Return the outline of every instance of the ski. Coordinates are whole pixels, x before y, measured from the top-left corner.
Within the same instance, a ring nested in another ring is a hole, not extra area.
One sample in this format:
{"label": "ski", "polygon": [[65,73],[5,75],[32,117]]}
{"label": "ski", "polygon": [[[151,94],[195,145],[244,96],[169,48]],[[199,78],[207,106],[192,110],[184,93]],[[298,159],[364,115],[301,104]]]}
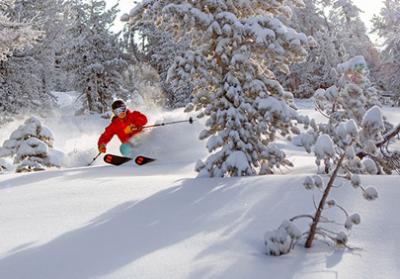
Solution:
{"label": "ski", "polygon": [[106,154],[104,157],[104,161],[109,164],[111,164],[117,166],[121,165],[132,160],[134,160],[137,165],[144,165],[151,162],[155,161],[155,159],[153,158],[142,156],[137,156],[136,158],[132,158],[120,156],[112,154]]}
{"label": "ski", "polygon": [[135,159],[135,163],[138,165],[142,165],[155,161],[155,159],[153,158],[142,156],[137,156]]}
{"label": "ski", "polygon": [[118,166],[123,164],[127,162],[132,160],[132,158],[120,156],[112,154],[107,154],[104,156],[104,160],[106,163]]}

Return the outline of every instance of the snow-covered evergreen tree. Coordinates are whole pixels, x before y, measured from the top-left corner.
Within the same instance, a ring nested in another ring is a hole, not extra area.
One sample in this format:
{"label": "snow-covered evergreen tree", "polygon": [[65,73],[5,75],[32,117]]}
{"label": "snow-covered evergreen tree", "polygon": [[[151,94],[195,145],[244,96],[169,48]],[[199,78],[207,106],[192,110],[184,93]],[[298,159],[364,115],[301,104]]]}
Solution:
{"label": "snow-covered evergreen tree", "polygon": [[380,79],[381,77],[383,87],[388,91],[395,94],[397,99],[396,103],[400,106],[400,78],[399,74],[400,70],[400,41],[399,37],[400,27],[400,0],[384,0],[384,6],[380,12],[379,16],[375,16],[373,20],[374,30],[384,41],[384,46],[382,54],[385,63],[384,68],[381,72]]}
{"label": "snow-covered evergreen tree", "polygon": [[0,124],[11,119],[16,114],[38,107],[38,104],[45,104],[48,97],[44,95],[40,89],[40,83],[34,69],[34,64],[31,56],[23,54],[31,50],[33,45],[43,36],[42,32],[34,28],[32,24],[24,20],[16,17],[13,18],[9,16],[11,10],[15,8],[14,1],[1,2],[0,9]]}
{"label": "snow-covered evergreen tree", "polygon": [[326,88],[331,86],[336,82],[337,78],[336,65],[342,62],[346,52],[343,45],[337,39],[337,34],[335,29],[329,21],[325,14],[325,10],[330,1],[326,1],[304,0],[304,7],[293,7],[293,18],[290,26],[299,28],[299,31],[312,36],[313,39],[306,62],[293,64],[290,68],[290,75],[280,75],[279,77],[285,87],[293,90],[296,97],[303,98],[310,98],[318,88]]}
{"label": "snow-covered evergreen tree", "polygon": [[327,88],[335,84],[337,78],[336,65],[344,62],[352,57],[360,55],[364,56],[373,74],[369,77],[376,81],[376,73],[380,62],[378,52],[376,48],[369,39],[365,25],[360,18],[360,14],[361,10],[355,6],[351,0],[304,0],[305,7],[301,8],[295,8],[293,17],[292,26],[299,28],[299,31],[312,36],[315,40],[317,47],[310,48],[309,55],[304,63],[291,65],[291,75],[288,77],[284,75],[279,77],[284,86],[294,91],[296,97],[311,97],[317,88]]}
{"label": "snow-covered evergreen tree", "polygon": [[346,50],[348,56],[343,58],[346,60],[355,56],[361,55],[365,58],[371,69],[376,66],[375,58],[377,51],[375,47],[369,38],[367,33],[367,29],[364,22],[361,19],[360,14],[362,11],[354,4],[352,0],[333,0],[329,18],[331,25],[335,27],[337,40],[341,42]]}
{"label": "snow-covered evergreen tree", "polygon": [[184,52],[189,47],[189,43],[185,36],[178,41],[174,40],[172,34],[160,26],[156,26],[157,22],[162,15],[162,11],[169,1],[159,0],[150,2],[144,1],[136,6],[130,13],[123,16],[122,19],[128,22],[124,36],[127,50],[133,54],[139,63],[150,64],[158,73],[160,77],[160,84],[165,94],[166,106],[171,108],[184,107],[190,100],[192,90],[192,86],[190,80],[186,80],[180,79],[179,82],[171,82],[167,81],[167,74],[176,57]]}
{"label": "snow-covered evergreen tree", "polygon": [[[194,86],[194,103],[187,106],[187,111],[194,109],[200,112],[198,117],[207,117],[207,128],[201,132],[200,139],[208,139],[207,147],[211,154],[204,163],[200,161],[195,168],[201,175],[216,176],[236,176],[272,173],[274,168],[292,164],[285,158],[285,153],[272,144],[278,134],[287,136],[293,127],[293,120],[300,118],[291,106],[292,94],[284,90],[271,70],[288,72],[288,66],[292,63],[300,61],[305,58],[308,40],[306,36],[287,26],[286,22],[290,21],[290,9],[281,2],[257,1],[186,1],[171,1],[163,10],[162,25],[177,38],[183,38],[185,34],[190,34],[191,44],[189,50],[176,59],[169,71],[168,80],[192,78]],[[291,1],[300,4],[301,1]]]}
{"label": "snow-covered evergreen tree", "polygon": [[179,82],[171,82],[167,81],[168,71],[177,56],[185,51],[188,48],[182,43],[177,43],[173,40],[172,35],[162,30],[159,30],[153,26],[149,28],[142,28],[143,35],[149,40],[149,46],[147,50],[147,54],[149,63],[154,69],[156,69],[160,77],[161,87],[165,93],[166,106],[171,108],[184,107],[190,102],[192,90],[192,86],[189,80],[179,80]]}
{"label": "snow-covered evergreen tree", "polygon": [[66,5],[64,4],[65,0],[15,0],[13,8],[9,10],[10,16],[25,21],[33,19],[32,24],[36,29],[40,29],[44,34],[39,43],[37,44],[30,50],[19,54],[19,56],[27,56],[32,57],[35,65],[35,75],[41,80],[42,86],[42,90],[48,94],[54,87],[56,71],[56,57],[62,46],[65,41],[65,33],[67,22],[64,16]]}
{"label": "snow-covered evergreen tree", "polygon": [[6,13],[10,8],[14,7],[14,1],[7,1],[0,4],[0,61],[5,61],[8,56],[12,55],[15,50],[19,50],[32,45],[37,42],[38,38],[42,35],[42,32],[33,28],[31,24],[23,22],[14,21],[9,18]]}
{"label": "snow-covered evergreen tree", "polygon": [[115,94],[120,96],[127,93],[123,86],[122,71],[127,66],[126,62],[122,59],[122,54],[118,42],[118,35],[111,33],[109,29],[112,25],[118,12],[117,5],[106,11],[106,1],[98,0],[91,0],[86,2],[79,0],[71,0],[69,3],[69,12],[68,16],[72,19],[73,23],[69,31],[71,35],[71,40],[66,51],[67,52],[63,61],[64,68],[74,73],[76,89],[82,92],[82,97],[84,100],[84,110],[101,113],[108,110]]}
{"label": "snow-covered evergreen tree", "polygon": [[9,139],[5,141],[0,149],[0,157],[12,157],[14,160],[14,164],[18,165],[15,172],[26,172],[43,170],[48,167],[60,167],[60,161],[59,156],[62,154],[58,151],[53,150],[53,144],[54,138],[51,132],[47,127],[43,126],[37,118],[31,117],[25,121],[25,123],[12,133]]}
{"label": "snow-covered evergreen tree", "polygon": [[37,74],[35,66],[35,61],[31,56],[21,57],[13,56],[6,61],[1,63],[0,68],[0,112],[0,123],[11,120],[14,115],[21,114],[25,114],[30,112],[34,112],[38,113],[45,112],[52,108],[53,103],[48,94],[43,90],[42,81]]}

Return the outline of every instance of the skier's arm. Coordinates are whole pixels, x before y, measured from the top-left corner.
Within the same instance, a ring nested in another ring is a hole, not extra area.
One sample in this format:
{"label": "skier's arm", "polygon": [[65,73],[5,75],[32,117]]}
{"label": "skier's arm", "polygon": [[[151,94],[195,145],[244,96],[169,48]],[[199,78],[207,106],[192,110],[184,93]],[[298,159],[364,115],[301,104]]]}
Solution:
{"label": "skier's arm", "polygon": [[134,111],[132,115],[133,115],[133,124],[138,128],[140,128],[147,124],[147,117],[143,114],[137,111]]}
{"label": "skier's arm", "polygon": [[100,137],[98,141],[98,147],[105,146],[110,142],[112,138],[115,134],[114,130],[112,126],[112,124],[110,124],[105,130],[103,134]]}

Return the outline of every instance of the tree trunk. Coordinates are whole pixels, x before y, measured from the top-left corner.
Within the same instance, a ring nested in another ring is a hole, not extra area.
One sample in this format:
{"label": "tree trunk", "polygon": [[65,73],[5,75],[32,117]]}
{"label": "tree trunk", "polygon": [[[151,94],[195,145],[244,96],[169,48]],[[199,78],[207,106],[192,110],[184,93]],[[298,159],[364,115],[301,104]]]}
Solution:
{"label": "tree trunk", "polygon": [[307,248],[311,248],[313,241],[315,237],[317,226],[320,220],[321,215],[324,208],[325,203],[328,196],[335,180],[338,172],[341,166],[345,156],[345,154],[343,154],[340,158],[337,164],[335,169],[330,178],[319,205],[312,223],[308,237],[305,246]]}

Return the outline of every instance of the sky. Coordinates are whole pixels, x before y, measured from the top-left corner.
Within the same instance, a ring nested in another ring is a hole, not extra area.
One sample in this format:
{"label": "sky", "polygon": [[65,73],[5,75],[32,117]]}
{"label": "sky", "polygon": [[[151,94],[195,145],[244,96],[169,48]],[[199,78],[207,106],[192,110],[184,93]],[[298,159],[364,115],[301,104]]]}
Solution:
{"label": "sky", "polygon": [[[362,20],[363,20],[370,31],[371,25],[370,21],[374,14],[378,14],[380,10],[383,5],[383,0],[352,0],[363,12],[361,15]],[[119,0],[121,12],[116,23],[115,30],[120,30],[123,25],[120,21],[119,23],[119,18],[122,14],[127,13],[136,5],[133,3],[140,0]],[[106,0],[107,4],[110,6],[116,3],[118,0]],[[377,42],[377,38],[376,35],[370,35],[371,39],[375,42]]]}
{"label": "sky", "polygon": [[[116,31],[117,31],[121,30],[124,24],[119,20],[122,15],[126,13],[129,13],[131,9],[135,6],[134,2],[140,2],[140,0],[119,0],[119,5],[120,12],[117,18],[115,25],[113,29]],[[107,4],[108,8],[109,7],[115,4],[118,0],[105,0]]]}

